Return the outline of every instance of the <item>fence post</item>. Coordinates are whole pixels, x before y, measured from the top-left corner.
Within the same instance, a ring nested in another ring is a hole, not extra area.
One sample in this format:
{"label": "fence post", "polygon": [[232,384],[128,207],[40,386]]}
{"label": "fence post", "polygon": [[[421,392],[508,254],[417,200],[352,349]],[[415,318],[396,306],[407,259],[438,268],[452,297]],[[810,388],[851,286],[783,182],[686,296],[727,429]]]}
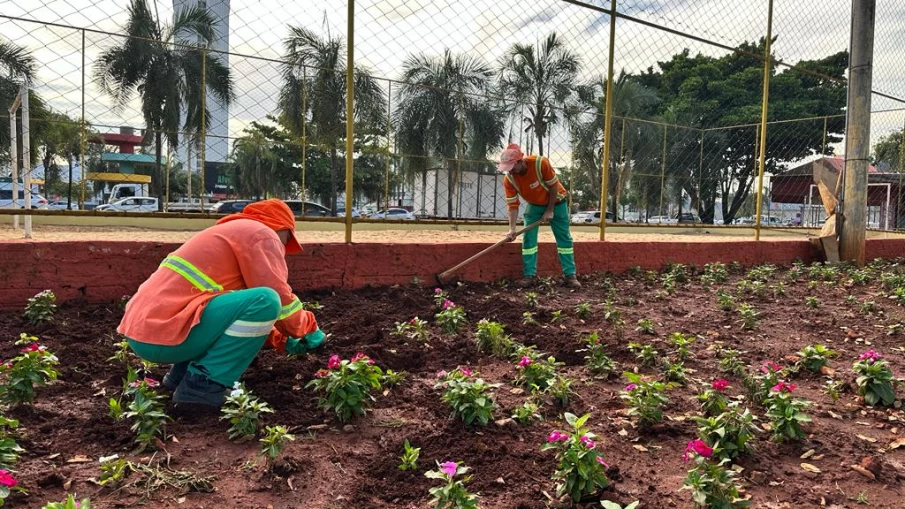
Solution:
{"label": "fence post", "polygon": [[772,29],[773,7],[773,0],[768,0],[768,14],[767,33],[765,41],[763,90],[762,109],[762,113],[759,145],[760,143],[759,160],[758,181],[756,201],[756,214],[755,241],[760,240],[763,193],[763,183],[765,168],[767,128],[767,120],[769,96],[770,73],[772,66],[771,47]]}
{"label": "fence post", "polygon": [[704,170],[703,161],[704,143],[705,129],[700,129],[701,137],[700,144],[699,167],[698,190],[698,195],[697,212],[699,218],[701,214],[703,186],[703,172]]}
{"label": "fence post", "polygon": [[897,170],[899,178],[897,189],[896,216],[894,225],[894,229],[899,229],[902,216],[901,208],[902,206],[902,184],[903,170],[905,170],[905,126],[903,126],[900,141],[900,154],[898,160]]}
{"label": "fence post", "polygon": [[823,122],[823,133],[822,150],[821,155],[824,156],[826,155],[827,143],[827,127],[828,117],[824,115]]}
{"label": "fence post", "polygon": [[[625,130],[626,118],[623,116],[621,126],[619,156],[617,160],[617,164],[623,164],[618,174],[618,180],[616,186],[616,190],[614,193],[614,222],[618,220],[618,214],[620,203],[621,191],[625,186],[625,173],[624,148]],[[604,212],[604,219],[606,210]]]}
{"label": "fence post", "polygon": [[301,216],[305,217],[306,205],[305,207],[306,195],[306,179],[307,157],[307,130],[306,126],[307,116],[307,71],[306,66],[302,65],[302,75],[301,120],[301,186],[300,193],[302,202],[301,211]]}
{"label": "fence post", "polygon": [[[86,63],[86,31],[82,28],[81,74],[81,119],[80,142],[80,199],[81,207],[85,208],[86,196],[86,181],[87,169],[85,163],[85,154],[87,150],[87,132],[85,112],[85,105],[86,83],[85,75]],[[71,194],[70,196],[70,204],[71,202]]]}
{"label": "fence post", "polygon": [[348,244],[352,242],[352,203],[353,185],[354,125],[354,20],[355,0],[347,0],[347,22],[348,40],[347,45],[346,94],[346,147],[345,154],[346,158],[345,205],[345,242]]}
{"label": "fence post", "polygon": [[[205,174],[206,144],[206,74],[207,49],[202,50],[201,75],[201,118],[200,141],[199,155],[200,163],[200,188],[199,192],[200,206],[203,213],[205,204],[204,197],[206,190]],[[189,202],[191,205],[191,196]]]}
{"label": "fence post", "polygon": [[663,214],[663,197],[665,190],[665,173],[667,150],[667,144],[668,126],[664,123],[663,148],[661,163],[661,182],[659,203],[658,216],[661,216],[661,221]]}
{"label": "fence post", "polygon": [[608,61],[604,119],[604,129],[601,192],[600,193],[600,203],[601,219],[599,225],[601,241],[605,241],[607,200],[610,159],[610,147],[612,136],[612,106],[614,63],[614,55],[616,20],[616,0],[611,0],[610,17],[610,28],[608,54]]}
{"label": "fence post", "polygon": [[172,148],[168,143],[167,153],[167,157],[165,166],[164,170],[165,190],[164,196],[163,211],[168,213],[168,207],[170,192],[170,173],[172,153]]}
{"label": "fence post", "polygon": [[388,81],[388,88],[387,129],[386,134],[387,138],[386,159],[385,186],[385,210],[388,210],[390,206],[389,201],[390,170],[391,162],[391,117],[392,85],[392,81]]}

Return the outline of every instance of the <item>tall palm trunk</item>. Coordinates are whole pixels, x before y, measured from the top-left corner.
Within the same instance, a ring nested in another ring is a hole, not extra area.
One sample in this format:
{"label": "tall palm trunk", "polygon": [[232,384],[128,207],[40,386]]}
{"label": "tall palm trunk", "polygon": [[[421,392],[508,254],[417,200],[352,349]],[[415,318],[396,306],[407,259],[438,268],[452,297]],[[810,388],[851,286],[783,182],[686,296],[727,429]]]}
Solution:
{"label": "tall palm trunk", "polygon": [[338,148],[335,142],[331,148],[330,194],[330,204],[331,214],[335,216],[337,212],[337,198],[338,194],[337,185],[337,152]]}
{"label": "tall palm trunk", "polygon": [[154,173],[151,186],[153,190],[150,192],[158,197],[158,205],[160,211],[165,199],[162,193],[163,186],[161,186],[160,180],[162,175],[161,166],[162,142],[161,129],[156,129],[155,136],[155,162]]}
{"label": "tall palm trunk", "polygon": [[[73,158],[70,154],[68,157],[67,155],[68,167],[68,181],[67,204],[67,210],[72,210],[71,204],[72,198],[72,191],[73,169]],[[83,176],[84,179],[84,168],[82,168]]]}
{"label": "tall palm trunk", "polygon": [[453,216],[454,190],[454,182],[455,170],[451,160],[447,159],[447,216],[450,220]]}
{"label": "tall palm trunk", "polygon": [[614,217],[618,217],[617,214],[618,207],[627,182],[629,182],[631,178],[632,166],[632,151],[630,148],[625,156],[625,162],[624,160],[622,171],[620,171],[617,177],[617,181],[614,194],[613,211]]}

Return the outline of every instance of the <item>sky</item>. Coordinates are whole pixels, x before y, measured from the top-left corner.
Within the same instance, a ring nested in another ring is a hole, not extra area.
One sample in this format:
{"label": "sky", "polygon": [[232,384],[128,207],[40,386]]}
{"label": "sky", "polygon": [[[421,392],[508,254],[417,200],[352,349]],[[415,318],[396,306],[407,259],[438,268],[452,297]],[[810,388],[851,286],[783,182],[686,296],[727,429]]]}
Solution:
{"label": "sky", "polygon": [[[583,80],[606,75],[609,32],[609,14],[557,0],[360,0],[355,2],[355,61],[379,78],[399,79],[403,62],[410,54],[440,55],[445,49],[476,54],[494,65],[513,43],[534,43],[555,30],[581,59]],[[255,57],[279,59],[288,25],[302,26],[332,37],[347,37],[347,4],[344,0],[298,1],[274,0],[233,0],[230,17],[230,65],[236,81],[237,101],[230,106],[229,135],[237,137],[248,123],[275,112],[280,80],[279,65]],[[731,46],[763,37],[767,26],[767,2],[758,0],[619,0],[620,13]],[[37,88],[56,110],[80,117],[82,91],[82,36],[80,31],[0,18],[0,34],[31,50],[39,63]],[[849,43],[850,3],[837,0],[776,0],[773,29],[775,55],[787,62],[818,58],[846,49]],[[126,0],[0,0],[0,15],[121,34],[127,16]],[[615,68],[637,73],[683,50],[715,56],[725,55],[727,51],[620,18],[616,24]],[[905,62],[905,4],[899,0],[878,0],[875,52],[874,88],[905,99],[905,80],[901,77]],[[85,91],[87,120],[101,130],[114,130],[120,125],[143,126],[136,103],[117,109],[91,80],[90,69],[100,52],[122,41],[117,36],[87,33],[85,56],[87,71]],[[905,111],[873,115],[872,140],[905,124]],[[550,154],[555,166],[568,165],[569,143],[564,129],[553,129]],[[172,19],[172,0],[157,0],[156,8],[164,21]],[[905,108],[905,103],[875,98],[872,110]],[[610,2],[603,0],[585,0],[606,10]]]}

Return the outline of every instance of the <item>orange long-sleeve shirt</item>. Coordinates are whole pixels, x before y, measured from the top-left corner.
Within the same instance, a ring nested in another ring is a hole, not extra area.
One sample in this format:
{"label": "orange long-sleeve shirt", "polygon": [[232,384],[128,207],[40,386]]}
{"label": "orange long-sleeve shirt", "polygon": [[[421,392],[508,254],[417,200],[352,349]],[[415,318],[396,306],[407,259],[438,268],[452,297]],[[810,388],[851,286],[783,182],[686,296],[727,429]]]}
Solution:
{"label": "orange long-sleeve shirt", "polygon": [[[504,190],[508,209],[517,209],[520,204],[520,198],[531,204],[545,206],[549,203],[549,189],[557,194],[557,201],[566,198],[566,190],[560,182],[547,158],[535,155],[524,157],[527,169],[524,175],[517,175],[510,173],[504,176]],[[540,157],[540,167],[538,172],[538,157]]]}
{"label": "orange long-sleeve shirt", "polygon": [[205,307],[212,298],[225,292],[257,287],[270,287],[279,294],[282,306],[280,316],[268,341],[268,345],[283,352],[287,337],[299,338],[318,329],[316,319],[311,312],[302,309],[301,303],[288,284],[288,270],[285,258],[285,247],[274,230],[260,222],[248,219],[239,219],[211,227],[197,234],[169,256],[183,265],[187,262],[222,288],[206,291],[200,289],[183,275],[163,264],[143,283],[127,305],[124,317],[116,331],[138,342],[162,345],[178,345],[185,340],[191,328],[198,323]]}

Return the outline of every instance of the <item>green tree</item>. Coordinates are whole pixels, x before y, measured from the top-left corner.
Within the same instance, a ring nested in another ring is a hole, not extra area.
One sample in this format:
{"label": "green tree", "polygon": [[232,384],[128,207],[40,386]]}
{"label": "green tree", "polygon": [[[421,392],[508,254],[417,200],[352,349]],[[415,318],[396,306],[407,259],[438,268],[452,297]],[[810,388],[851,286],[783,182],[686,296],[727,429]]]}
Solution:
{"label": "green tree", "polygon": [[[105,50],[95,63],[94,75],[101,88],[112,97],[119,107],[124,107],[136,92],[139,96],[142,114],[147,128],[147,136],[154,137],[155,163],[152,179],[152,191],[160,197],[163,187],[161,165],[164,137],[171,148],[175,149],[179,146],[180,119],[184,113],[185,121],[182,130],[193,133],[200,132],[202,96],[208,89],[219,102],[227,105],[233,97],[233,87],[229,69],[218,59],[207,55],[215,36],[213,15],[199,5],[178,11],[172,24],[161,24],[152,13],[146,0],[131,0],[128,19],[124,31],[128,36],[122,44]],[[204,67],[205,92],[201,90],[202,67]]]}
{"label": "green tree", "polygon": [[[0,102],[3,106],[4,114],[20,91],[20,86],[23,80],[34,81],[37,70],[35,59],[26,48],[17,45],[11,42],[0,39]],[[39,159],[38,150],[42,133],[47,127],[45,120],[49,114],[46,105],[35,89],[30,89],[29,94],[30,120],[31,127],[30,138],[30,163],[21,167],[28,167]],[[0,124],[0,163],[9,163],[10,133],[8,119],[4,119]],[[20,159],[22,155],[20,147],[19,154]],[[21,137],[21,126],[18,133]]]}
{"label": "green tree", "polygon": [[490,149],[499,147],[504,133],[504,126],[500,112],[494,110],[487,97],[494,77],[492,68],[473,55],[455,55],[447,49],[441,57],[418,55],[411,56],[403,63],[402,86],[400,92],[400,102],[394,114],[399,146],[404,153],[415,155],[404,159],[403,169],[409,176],[420,171],[422,176],[422,192],[427,181],[426,172],[432,160],[443,159],[447,172],[447,217],[453,218],[457,175],[463,170],[462,159],[485,160]]}
{"label": "green tree", "polygon": [[533,131],[538,141],[539,154],[544,155],[544,140],[548,135],[550,127],[558,123],[560,118],[557,109],[565,107],[576,83],[580,66],[580,59],[565,47],[564,42],[552,32],[537,48],[532,44],[515,43],[503,58],[501,65],[499,80],[500,90],[503,96],[514,100],[515,106],[528,105],[528,114],[524,119],[528,126],[526,130]]}
{"label": "green tree", "polygon": [[884,163],[889,165],[889,171],[894,172],[903,172],[902,162],[903,148],[903,131],[897,131],[881,137],[874,146],[874,162],[879,165]]}
{"label": "green tree", "polygon": [[[289,27],[290,35],[284,40],[285,52],[283,69],[283,84],[280,96],[281,121],[288,127],[295,139],[301,139],[302,122],[310,122],[306,133],[309,140],[313,140],[330,158],[329,208],[335,213],[341,181],[340,152],[346,129],[346,101],[347,87],[345,54],[345,42],[340,38],[324,38],[305,28],[299,27]],[[357,136],[363,136],[386,128],[386,98],[377,81],[364,68],[356,68],[353,73],[354,109],[353,113]]]}

